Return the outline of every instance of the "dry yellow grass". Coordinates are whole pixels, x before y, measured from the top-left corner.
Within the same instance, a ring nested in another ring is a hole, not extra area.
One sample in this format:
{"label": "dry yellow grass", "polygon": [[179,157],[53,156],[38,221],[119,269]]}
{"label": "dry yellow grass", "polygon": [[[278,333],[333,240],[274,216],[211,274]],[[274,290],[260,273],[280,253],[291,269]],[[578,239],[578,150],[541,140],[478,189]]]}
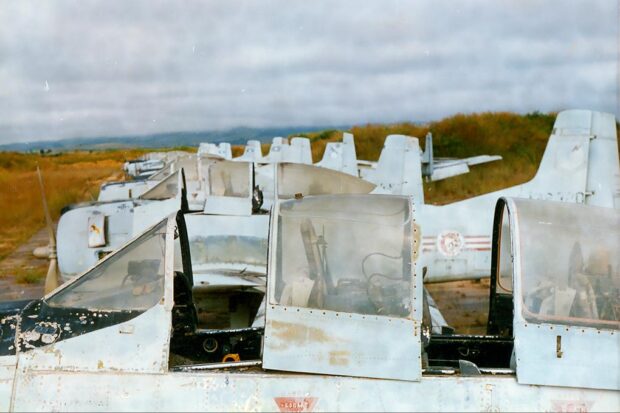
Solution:
{"label": "dry yellow grass", "polygon": [[[439,182],[424,183],[425,202],[436,204],[448,203],[526,182],[534,176],[543,153],[555,119],[555,114],[542,114],[537,112],[525,115],[502,112],[497,113],[459,114],[434,122],[422,125],[411,123],[383,124],[370,124],[352,127],[349,131],[354,134],[357,158],[374,161],[378,160],[385,138],[391,134],[402,134],[419,138],[421,147],[424,145],[424,137],[429,131],[433,133],[434,153],[435,157],[464,157],[486,154],[504,156],[502,161],[472,167],[470,173]],[[342,131],[329,130],[302,135],[311,139],[313,158],[315,162],[321,159],[327,142],[341,140]]]}
{"label": "dry yellow grass", "polygon": [[53,220],[57,219],[62,208],[68,204],[97,198],[100,184],[107,178],[122,178],[121,168],[124,160],[134,158],[145,151],[139,150],[125,151],[71,152],[50,156],[43,156],[36,154],[0,153],[0,226],[0,259],[5,257],[45,225],[41,197],[36,174],[36,165],[39,165],[43,175],[47,198]]}

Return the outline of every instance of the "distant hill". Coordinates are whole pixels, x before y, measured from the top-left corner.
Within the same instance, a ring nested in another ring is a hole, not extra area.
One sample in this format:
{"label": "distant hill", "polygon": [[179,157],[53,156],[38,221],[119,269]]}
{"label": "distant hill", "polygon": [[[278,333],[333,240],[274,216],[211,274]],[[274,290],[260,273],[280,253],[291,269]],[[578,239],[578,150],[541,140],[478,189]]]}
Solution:
{"label": "distant hill", "polygon": [[[109,137],[74,138],[50,141],[40,141],[20,143],[15,143],[0,145],[0,151],[13,151],[26,152],[44,150],[60,151],[73,150],[124,149],[133,148],[167,148],[185,146],[197,146],[202,142],[228,142],[232,144],[244,144],[248,140],[252,139],[264,142],[270,142],[273,137],[280,136],[285,136],[327,129],[327,126],[298,126],[294,127],[266,128],[254,128],[240,127],[222,131],[178,132],[163,133],[146,135],[132,135]],[[351,126],[337,126],[331,128],[348,130]]]}

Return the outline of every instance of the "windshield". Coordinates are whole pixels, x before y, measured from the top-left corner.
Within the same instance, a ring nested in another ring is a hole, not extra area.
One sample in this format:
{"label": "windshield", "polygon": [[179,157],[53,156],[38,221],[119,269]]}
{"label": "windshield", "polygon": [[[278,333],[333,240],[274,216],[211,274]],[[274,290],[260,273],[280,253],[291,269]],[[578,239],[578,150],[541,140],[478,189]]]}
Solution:
{"label": "windshield", "polygon": [[197,155],[185,155],[180,157],[174,161],[176,171],[182,168],[184,171],[185,177],[187,181],[199,180],[198,167],[198,160]]}
{"label": "windshield", "polygon": [[160,181],[174,172],[174,166],[172,163],[168,163],[159,171],[148,178],[149,181]]}
{"label": "windshield", "polygon": [[59,307],[107,310],[145,310],[157,304],[163,296],[164,280],[164,263],[165,251],[166,219],[161,222],[120,251],[99,264],[87,273],[47,300],[48,304],[52,307]]}
{"label": "windshield", "polygon": [[192,238],[190,242],[190,246],[192,265],[195,271],[207,268],[218,268],[247,269],[251,271],[259,271],[264,272],[266,268],[267,252],[267,239],[263,237],[231,235],[214,235],[210,236],[197,236]]}
{"label": "windshield", "polygon": [[140,199],[151,200],[163,200],[173,198],[177,196],[179,192],[179,175],[180,171],[177,170],[173,173],[157,184],[152,188],[143,194],[139,197]]}
{"label": "windshield", "polygon": [[554,202],[534,202],[520,199],[517,203],[520,243],[520,254],[522,285],[525,319],[534,322],[549,322],[563,324],[593,326],[599,328],[620,328],[620,273],[618,253],[620,249],[620,210]]}
{"label": "windshield", "polygon": [[219,160],[210,158],[201,158],[201,167],[202,171],[205,175],[208,194],[218,196],[247,198],[250,194],[250,189],[251,183],[248,162],[239,162]]}
{"label": "windshield", "polygon": [[272,300],[281,305],[313,308],[354,313],[406,317],[411,313],[411,280],[412,228],[410,215],[409,198],[401,197],[360,195],[356,196],[326,196],[281,202],[278,220],[278,237],[275,296]]}

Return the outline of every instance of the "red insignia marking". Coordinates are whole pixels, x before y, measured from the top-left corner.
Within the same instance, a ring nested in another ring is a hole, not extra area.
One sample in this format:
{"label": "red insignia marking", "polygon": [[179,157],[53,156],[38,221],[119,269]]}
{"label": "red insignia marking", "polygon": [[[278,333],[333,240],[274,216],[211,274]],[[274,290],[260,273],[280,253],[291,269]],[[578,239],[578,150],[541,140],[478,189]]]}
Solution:
{"label": "red insignia marking", "polygon": [[275,397],[274,400],[276,403],[280,412],[312,412],[318,400],[317,398],[313,397]]}

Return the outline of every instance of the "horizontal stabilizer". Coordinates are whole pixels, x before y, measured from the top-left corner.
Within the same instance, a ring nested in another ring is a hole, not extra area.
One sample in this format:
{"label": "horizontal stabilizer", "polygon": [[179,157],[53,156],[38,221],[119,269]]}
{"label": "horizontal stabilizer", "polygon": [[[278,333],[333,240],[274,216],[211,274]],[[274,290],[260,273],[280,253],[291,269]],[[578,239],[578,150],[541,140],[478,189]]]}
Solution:
{"label": "horizontal stabilizer", "polygon": [[471,166],[495,161],[500,160],[502,160],[502,156],[496,155],[478,155],[480,156],[476,156],[468,158],[463,159],[467,164],[467,165]]}
{"label": "horizontal stabilizer", "polygon": [[480,155],[472,157],[460,159],[447,159],[435,158],[430,179],[432,181],[437,181],[467,173],[470,171],[468,167],[484,163],[496,161],[502,159],[502,157],[498,155]]}

